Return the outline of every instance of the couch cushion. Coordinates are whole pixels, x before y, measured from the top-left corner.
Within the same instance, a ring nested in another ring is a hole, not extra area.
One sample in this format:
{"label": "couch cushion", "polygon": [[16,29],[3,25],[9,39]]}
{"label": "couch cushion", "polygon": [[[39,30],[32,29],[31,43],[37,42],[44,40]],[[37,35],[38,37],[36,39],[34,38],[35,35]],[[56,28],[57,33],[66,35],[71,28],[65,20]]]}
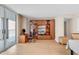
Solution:
{"label": "couch cushion", "polygon": [[72,39],[79,39],[79,33],[72,33]]}

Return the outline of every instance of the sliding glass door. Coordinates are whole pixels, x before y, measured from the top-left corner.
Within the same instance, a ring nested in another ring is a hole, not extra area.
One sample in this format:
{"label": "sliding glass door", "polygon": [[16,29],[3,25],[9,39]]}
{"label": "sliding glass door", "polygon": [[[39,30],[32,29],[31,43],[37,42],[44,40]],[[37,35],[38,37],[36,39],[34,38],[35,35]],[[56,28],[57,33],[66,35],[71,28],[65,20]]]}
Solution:
{"label": "sliding glass door", "polygon": [[6,38],[5,43],[5,47],[8,48],[15,44],[16,43],[15,32],[15,20],[7,19],[6,20]]}
{"label": "sliding glass door", "polygon": [[4,37],[3,26],[3,20],[0,16],[0,52],[4,50]]}
{"label": "sliding glass door", "polygon": [[15,34],[16,36],[15,31],[15,26],[16,20],[15,22],[16,16],[16,14],[11,10],[10,10],[7,8],[3,6],[0,6],[0,54],[3,50],[4,51],[15,44],[16,44],[16,38]]}
{"label": "sliding glass door", "polygon": [[5,50],[10,47],[16,43],[15,30],[15,20],[7,19],[4,20],[3,18],[0,18],[0,52]]}
{"label": "sliding glass door", "polygon": [[4,29],[4,23],[3,25],[4,21],[4,9],[1,5],[0,8],[0,52],[4,50],[4,32],[5,34]]}
{"label": "sliding glass door", "polygon": [[12,40],[11,41],[15,42],[15,21],[14,20],[10,20],[9,18],[8,23],[8,38]]}

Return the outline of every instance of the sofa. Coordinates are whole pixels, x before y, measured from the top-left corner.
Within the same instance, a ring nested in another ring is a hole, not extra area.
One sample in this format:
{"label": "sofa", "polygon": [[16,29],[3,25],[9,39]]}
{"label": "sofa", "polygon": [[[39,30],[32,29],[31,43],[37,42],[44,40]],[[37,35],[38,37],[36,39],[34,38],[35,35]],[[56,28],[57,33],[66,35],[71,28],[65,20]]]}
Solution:
{"label": "sofa", "polygon": [[79,33],[72,33],[72,37],[70,37],[74,40],[79,40]]}

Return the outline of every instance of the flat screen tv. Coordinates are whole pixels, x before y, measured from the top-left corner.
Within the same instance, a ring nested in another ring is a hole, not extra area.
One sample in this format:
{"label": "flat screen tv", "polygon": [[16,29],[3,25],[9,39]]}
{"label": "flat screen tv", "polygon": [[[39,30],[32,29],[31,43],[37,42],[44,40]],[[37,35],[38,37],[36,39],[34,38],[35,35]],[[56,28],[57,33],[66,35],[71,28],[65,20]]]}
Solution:
{"label": "flat screen tv", "polygon": [[38,34],[45,34],[46,32],[46,26],[38,26]]}

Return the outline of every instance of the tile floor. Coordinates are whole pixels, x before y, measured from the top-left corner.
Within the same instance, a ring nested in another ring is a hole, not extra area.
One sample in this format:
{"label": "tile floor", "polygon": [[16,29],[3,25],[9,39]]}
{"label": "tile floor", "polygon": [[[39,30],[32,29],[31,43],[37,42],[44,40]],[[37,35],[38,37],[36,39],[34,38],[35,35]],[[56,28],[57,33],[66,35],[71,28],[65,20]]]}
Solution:
{"label": "tile floor", "polygon": [[57,43],[53,40],[37,40],[34,44],[33,42],[31,43],[21,44],[17,44],[12,47],[6,51],[0,54],[5,55],[69,55],[70,53],[68,52],[70,51],[66,49],[65,45],[61,45]]}

